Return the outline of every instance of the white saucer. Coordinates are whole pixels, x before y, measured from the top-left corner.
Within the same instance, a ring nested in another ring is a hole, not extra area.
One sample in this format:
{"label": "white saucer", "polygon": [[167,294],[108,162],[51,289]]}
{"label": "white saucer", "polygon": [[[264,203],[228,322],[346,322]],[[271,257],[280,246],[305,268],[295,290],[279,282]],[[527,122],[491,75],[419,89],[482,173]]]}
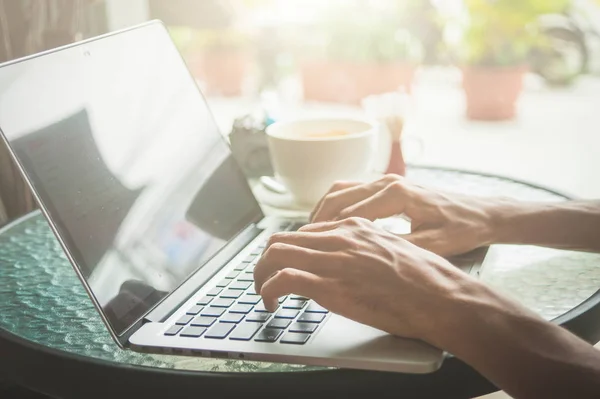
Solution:
{"label": "white saucer", "polygon": [[308,217],[313,208],[300,205],[296,203],[293,197],[290,193],[276,193],[268,189],[262,184],[260,182],[256,182],[252,188],[255,196],[261,205],[280,216],[291,217]]}

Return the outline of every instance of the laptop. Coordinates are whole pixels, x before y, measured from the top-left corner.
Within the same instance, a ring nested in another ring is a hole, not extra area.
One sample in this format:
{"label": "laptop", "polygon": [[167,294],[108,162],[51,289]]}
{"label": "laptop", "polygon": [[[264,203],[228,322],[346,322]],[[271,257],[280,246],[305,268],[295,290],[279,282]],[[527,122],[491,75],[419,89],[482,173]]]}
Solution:
{"label": "laptop", "polygon": [[[0,65],[0,132],[56,236],[114,340],[120,347],[142,352],[254,360],[412,373],[428,373],[440,368],[445,353],[421,341],[396,337],[332,313],[312,300],[294,294],[279,299],[280,305],[274,314],[267,312],[253,286],[253,269],[271,233],[298,229],[305,221],[265,216],[225,139],[221,135],[205,101],[162,23],[155,21]],[[479,253],[468,259],[467,270],[478,269],[486,253]]]}

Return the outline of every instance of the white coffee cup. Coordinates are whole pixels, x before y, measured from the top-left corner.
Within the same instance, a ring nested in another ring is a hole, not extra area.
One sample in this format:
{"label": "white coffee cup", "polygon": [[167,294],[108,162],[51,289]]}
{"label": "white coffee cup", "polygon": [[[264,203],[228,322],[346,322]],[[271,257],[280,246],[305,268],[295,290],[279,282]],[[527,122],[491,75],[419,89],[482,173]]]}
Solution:
{"label": "white coffee cup", "polygon": [[314,206],[327,192],[336,180],[362,181],[367,180],[372,173],[378,138],[379,129],[376,122],[361,119],[330,118],[326,119],[308,119],[276,122],[266,129],[271,157],[276,176],[287,188],[299,205]]}

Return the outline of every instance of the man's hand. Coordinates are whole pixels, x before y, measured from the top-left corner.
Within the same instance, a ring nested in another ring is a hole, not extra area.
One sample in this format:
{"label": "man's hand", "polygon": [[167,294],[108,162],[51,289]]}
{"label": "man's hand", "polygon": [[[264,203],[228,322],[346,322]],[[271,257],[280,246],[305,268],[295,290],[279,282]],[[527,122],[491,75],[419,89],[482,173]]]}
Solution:
{"label": "man's hand", "polygon": [[398,175],[387,175],[380,180],[366,184],[347,182],[336,183],[316,207],[311,216],[312,222],[319,222],[345,219],[349,217],[359,217],[373,220],[403,214],[411,218],[411,233],[403,237],[416,245],[444,256],[460,254],[485,245],[489,245],[493,241],[494,227],[493,210],[496,199],[484,199],[429,190],[411,183]]}
{"label": "man's hand", "polygon": [[275,310],[278,297],[293,293],[311,298],[333,312],[396,335],[434,341],[431,332],[440,331],[439,325],[452,314],[446,307],[447,299],[466,282],[480,284],[457,269],[444,259],[378,227],[367,219],[351,218],[346,220],[309,225],[296,232],[274,234],[254,271],[256,292],[260,293],[268,310]]}

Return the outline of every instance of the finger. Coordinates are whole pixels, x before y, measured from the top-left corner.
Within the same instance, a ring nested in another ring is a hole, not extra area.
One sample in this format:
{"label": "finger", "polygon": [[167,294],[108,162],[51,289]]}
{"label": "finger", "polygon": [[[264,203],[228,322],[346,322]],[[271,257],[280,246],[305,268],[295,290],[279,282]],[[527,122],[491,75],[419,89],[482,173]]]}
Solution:
{"label": "finger", "polygon": [[295,294],[314,299],[325,292],[324,281],[317,275],[301,270],[290,268],[284,268],[272,277],[264,284],[259,292],[268,311],[274,312],[278,305],[278,298],[290,294]]}
{"label": "finger", "polygon": [[320,207],[314,215],[313,222],[321,222],[336,219],[339,215],[340,211],[373,195],[400,178],[394,175],[387,175],[382,178],[373,182],[348,188],[326,195]]}
{"label": "finger", "polygon": [[401,214],[404,210],[408,194],[405,184],[401,181],[395,181],[371,196],[340,211],[337,220],[344,219],[351,217],[361,217],[372,221],[381,218],[389,217],[394,215]]}
{"label": "finger", "polygon": [[318,274],[329,274],[337,263],[331,256],[333,253],[323,252],[288,244],[276,243],[267,249],[254,268],[255,291],[260,292],[263,284],[276,273],[286,268],[292,268]]}
{"label": "finger", "polygon": [[298,231],[305,232],[319,232],[330,231],[338,227],[341,223],[341,221],[335,220],[337,221],[321,222],[313,223],[302,226]]}
{"label": "finger", "polygon": [[317,231],[309,231],[301,230],[294,232],[282,232],[273,234],[269,239],[265,249],[265,253],[269,247],[276,243],[288,244],[299,247],[324,251],[332,250],[340,247],[337,239],[329,234],[322,234]]}
{"label": "finger", "polygon": [[327,195],[328,195],[341,190],[357,186],[363,183],[358,182],[347,181],[341,181],[334,183],[327,193],[321,198],[310,214],[309,220],[312,221],[316,213],[320,208]]}

